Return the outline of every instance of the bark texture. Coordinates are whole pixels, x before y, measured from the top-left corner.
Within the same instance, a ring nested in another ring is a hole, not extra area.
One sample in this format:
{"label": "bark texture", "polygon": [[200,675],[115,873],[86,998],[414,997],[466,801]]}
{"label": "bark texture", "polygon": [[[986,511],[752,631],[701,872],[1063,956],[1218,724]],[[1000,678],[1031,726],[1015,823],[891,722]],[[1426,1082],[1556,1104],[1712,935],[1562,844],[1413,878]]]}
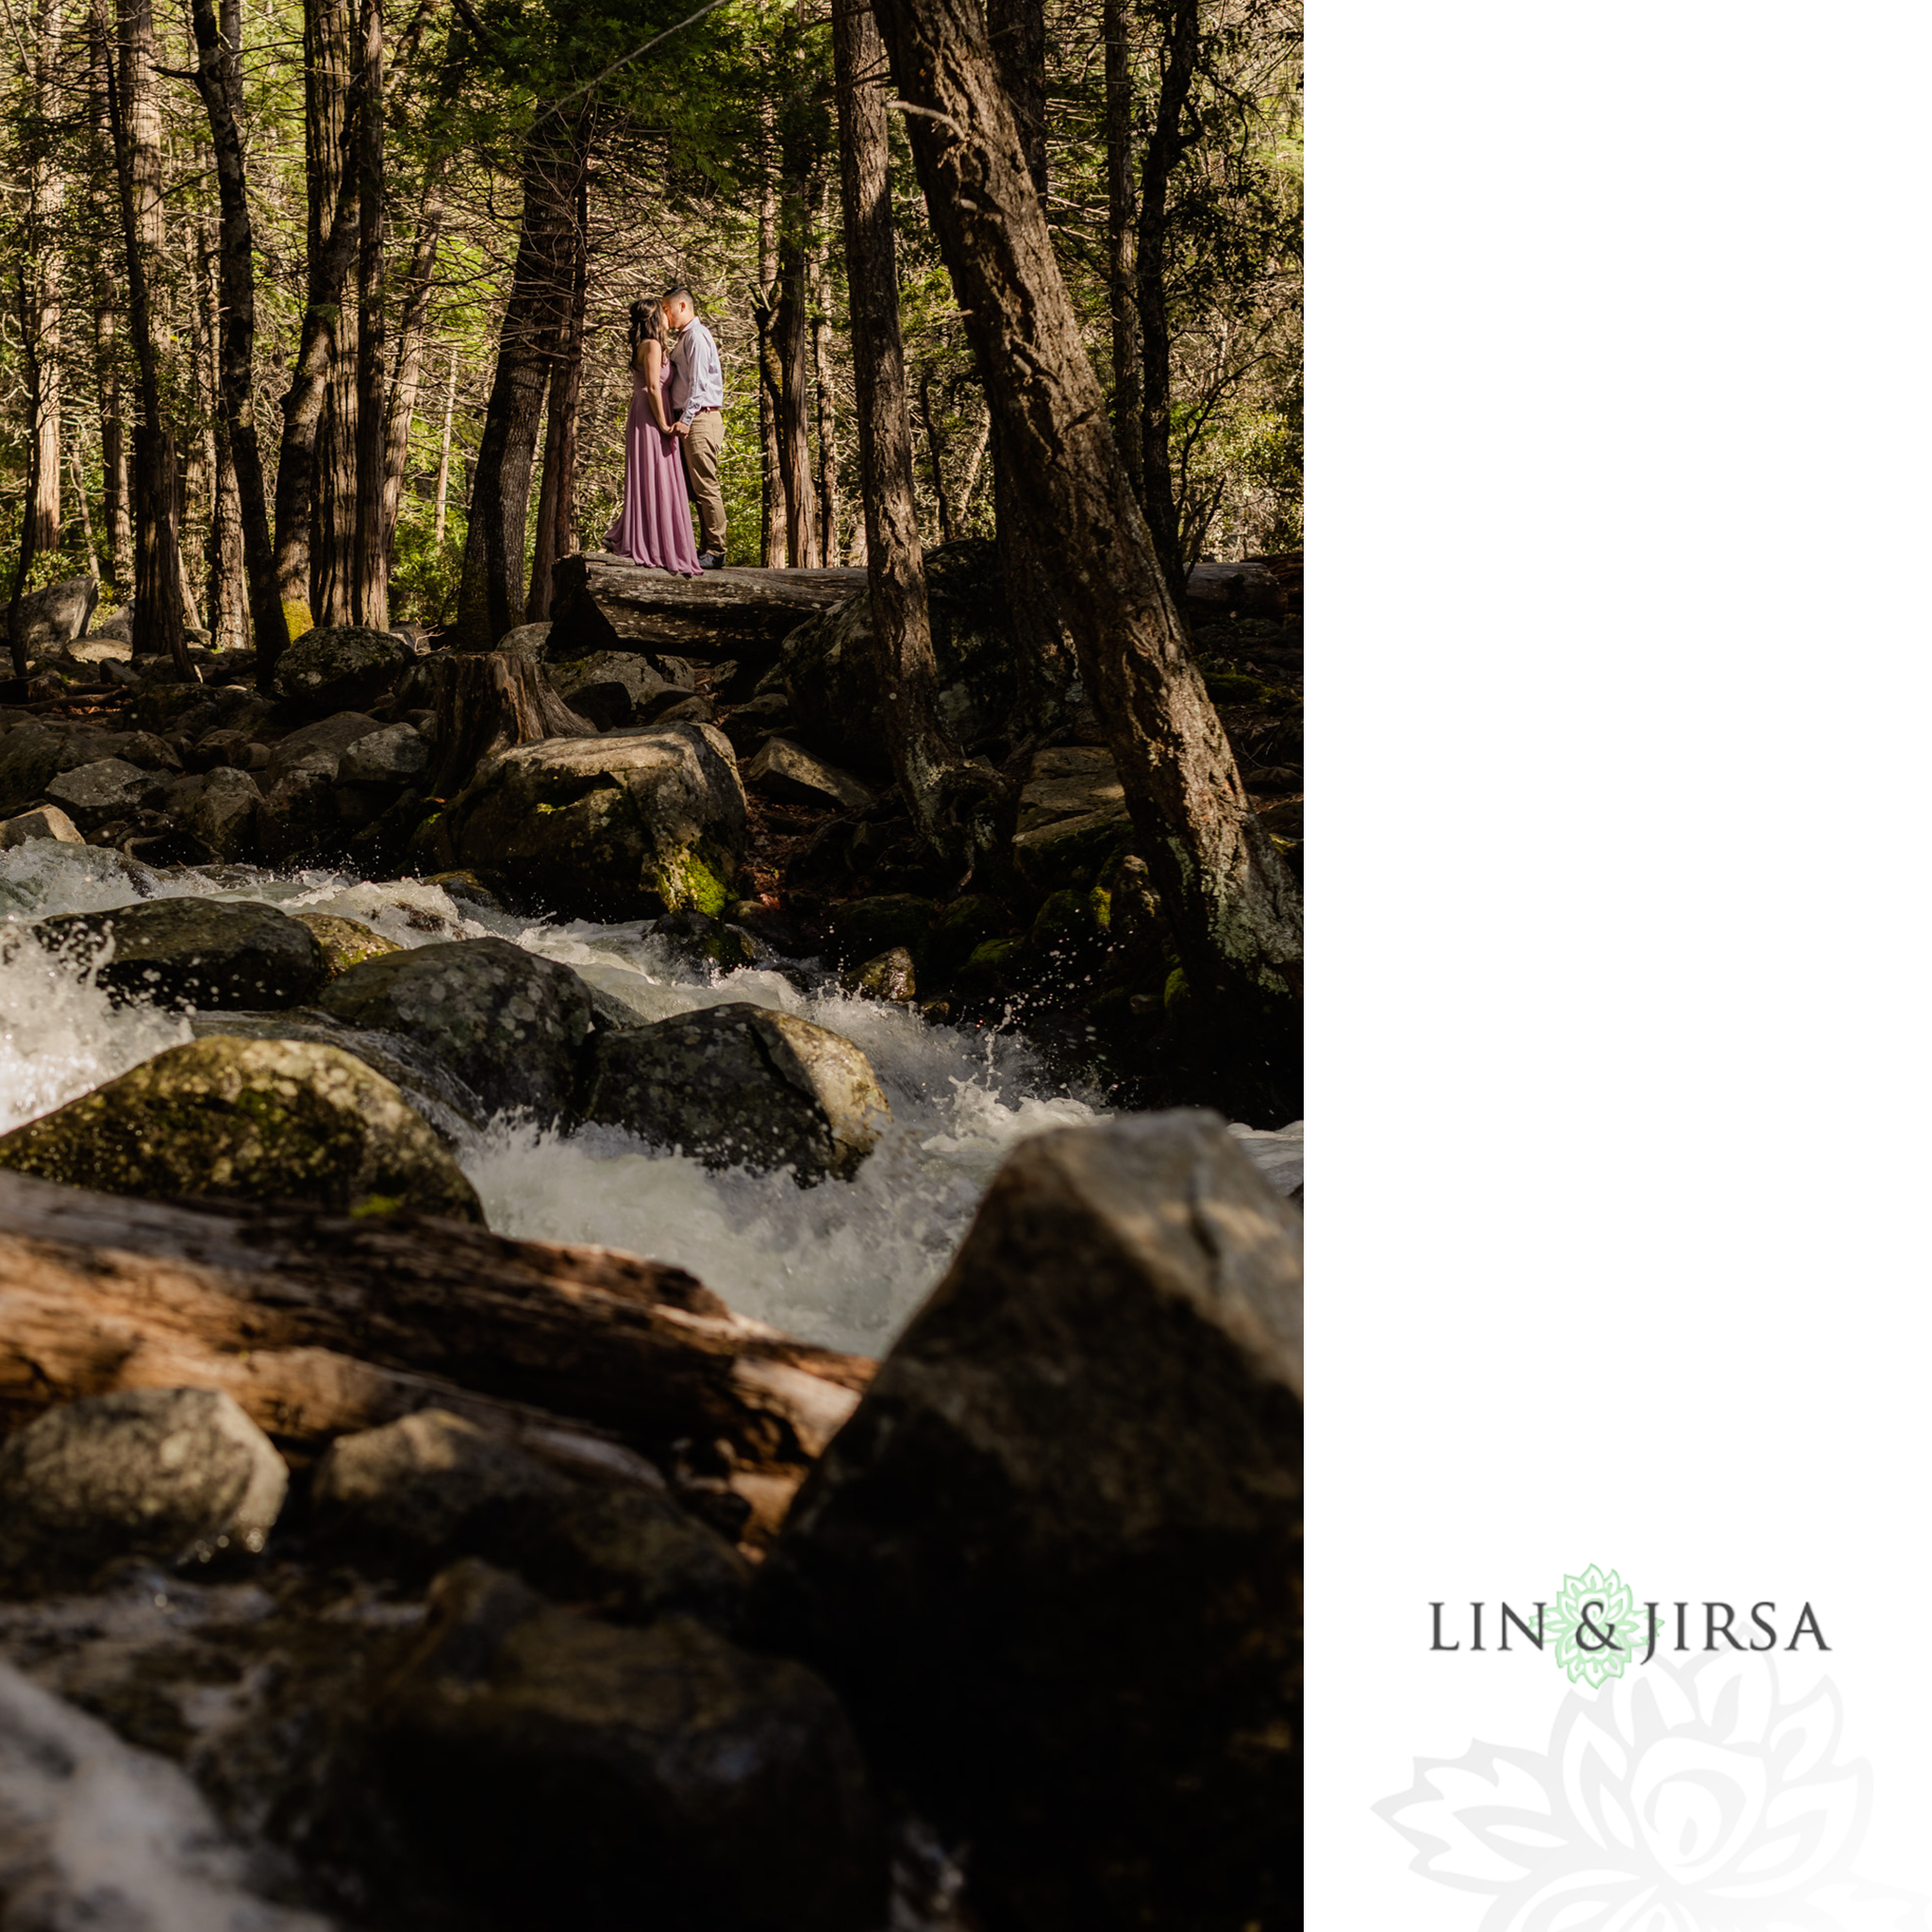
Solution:
{"label": "bark texture", "polygon": [[588,125],[580,126],[569,239],[571,271],[568,302],[553,348],[538,520],[526,615],[533,624],[550,617],[555,561],[575,549],[575,497],[576,453],[588,296],[588,175],[582,161],[587,150]]}
{"label": "bark texture", "polygon": [[[358,308],[347,298],[347,273],[358,258],[362,115],[378,110],[358,55],[353,0],[305,0],[305,27],[310,299],[320,308],[328,347],[318,427],[316,490],[312,504],[308,592],[318,624],[341,625],[355,622],[356,470],[358,437]],[[341,274],[333,274],[333,224],[346,201],[353,234]]]}
{"label": "bark texture", "polygon": [[989,769],[970,764],[941,721],[915,491],[908,397],[899,317],[883,52],[873,11],[856,0],[835,0],[833,25],[845,244],[867,543],[867,579],[895,771],[923,834],[939,849],[964,862],[991,833],[990,819],[999,788]]}
{"label": "bark texture", "polygon": [[877,11],[900,96],[924,111],[908,117],[908,134],[937,233],[1010,458],[1006,480],[1030,526],[1055,545],[1062,611],[1077,645],[1081,673],[1106,728],[1143,855],[1154,872],[1193,989],[1208,1001],[1297,995],[1302,930],[1298,894],[1284,857],[1250,812],[1227,740],[1190,654],[1187,634],[1110,436],[1105,402],[1054,256],[1043,208],[972,0],[879,0]]}
{"label": "bark texture", "polygon": [[356,156],[358,201],[358,242],[357,275],[357,399],[351,577],[353,620],[371,628],[389,628],[389,558],[383,522],[387,467],[386,267],[387,193],[384,161],[385,108],[385,47],[382,0],[361,0],[358,65],[363,102]]}
{"label": "bark texture", "polygon": [[1145,505],[1141,423],[1141,380],[1135,257],[1135,193],[1131,142],[1133,100],[1125,0],[1103,0],[1110,341],[1115,440],[1131,487]]}
{"label": "bark texture", "polygon": [[437,766],[427,788],[429,796],[446,799],[458,794],[485,758],[513,746],[550,738],[595,735],[595,727],[569,708],[551,685],[541,665],[530,658],[506,652],[455,652],[441,655],[431,660],[435,695]]}
{"label": "bark texture", "polygon": [[236,513],[259,675],[265,685],[289,640],[274,547],[254,402],[253,360],[256,316],[253,238],[241,135],[242,94],[240,0],[222,0],[222,20],[216,21],[213,0],[193,0],[192,22],[199,59],[195,81],[210,122],[221,203],[218,391],[223,437],[234,481]]}

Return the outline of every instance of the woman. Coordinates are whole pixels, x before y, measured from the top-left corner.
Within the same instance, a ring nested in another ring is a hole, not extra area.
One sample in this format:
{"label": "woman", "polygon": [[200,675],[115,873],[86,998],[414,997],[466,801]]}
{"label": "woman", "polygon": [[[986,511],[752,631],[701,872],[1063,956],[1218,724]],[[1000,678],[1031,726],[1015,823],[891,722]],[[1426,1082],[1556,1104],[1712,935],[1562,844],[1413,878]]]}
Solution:
{"label": "woman", "polygon": [[606,540],[606,550],[635,563],[693,577],[701,574],[692,534],[685,471],[665,402],[670,365],[665,323],[657,303],[638,302],[631,306],[629,337],[633,389],[625,433],[626,465],[623,503]]}

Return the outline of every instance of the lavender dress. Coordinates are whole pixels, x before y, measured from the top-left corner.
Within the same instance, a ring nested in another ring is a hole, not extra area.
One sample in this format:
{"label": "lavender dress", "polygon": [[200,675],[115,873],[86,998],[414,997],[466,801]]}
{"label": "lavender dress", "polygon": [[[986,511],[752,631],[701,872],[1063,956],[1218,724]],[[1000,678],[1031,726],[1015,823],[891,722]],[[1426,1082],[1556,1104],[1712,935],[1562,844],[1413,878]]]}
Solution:
{"label": "lavender dress", "polygon": [[[645,374],[636,371],[625,432],[626,458],[625,491],[619,514],[607,535],[605,549],[634,563],[693,577],[701,575],[693,539],[685,470],[676,438],[658,430],[649,407]],[[666,418],[672,417],[668,400],[669,362],[665,357],[662,378]]]}

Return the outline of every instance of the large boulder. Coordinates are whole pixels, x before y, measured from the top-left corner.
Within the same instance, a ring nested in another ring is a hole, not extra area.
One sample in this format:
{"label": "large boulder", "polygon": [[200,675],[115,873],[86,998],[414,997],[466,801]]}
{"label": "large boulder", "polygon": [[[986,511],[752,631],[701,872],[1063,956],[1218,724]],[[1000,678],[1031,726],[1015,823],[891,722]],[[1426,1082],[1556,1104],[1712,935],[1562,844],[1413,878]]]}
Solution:
{"label": "large boulder", "polygon": [[258,1553],[277,1519],[287,1489],[287,1468],[269,1441],[228,1394],[195,1389],[137,1389],[92,1397],[49,1410],[8,1439],[0,1453],[0,1592],[33,1595],[84,1585],[104,1563],[131,1557],[171,1563],[228,1549]]}
{"label": "large boulder", "polygon": [[605,730],[630,724],[647,706],[666,692],[678,692],[683,689],[663,676],[652,661],[640,653],[609,651],[591,654],[548,667],[552,684],[572,709]]}
{"label": "large boulder", "polygon": [[297,922],[266,904],[174,897],[107,911],[63,914],[39,922],[33,929],[44,947],[87,959],[110,947],[112,955],[97,967],[97,982],[125,998],[142,998],[166,1007],[203,1008],[259,1009],[304,1004],[320,991],[327,971],[314,937]]}
{"label": "large boulder", "polygon": [[891,1119],[890,1108],[864,1054],[852,1041],[794,1015],[736,1001],[596,1037],[588,1066],[582,1112],[587,1120],[621,1126],[658,1144],[675,1147],[715,1166],[789,1167],[801,1187],[828,1178],[851,1179]]}
{"label": "large boulder", "polygon": [[1129,1118],[1029,1139],[1005,1163],[952,1265],[803,1488],[758,1582],[760,1640],[822,1668],[845,1697],[875,1762],[944,1833],[967,1840],[983,1919],[1033,1932],[1153,1925],[1198,1928],[1299,1923],[1300,1734],[1301,1339],[1298,1223],[1212,1115],[1187,1112]]}
{"label": "large boulder", "polygon": [[293,641],[276,662],[272,685],[276,695],[299,704],[312,714],[362,708],[386,691],[415,656],[408,645],[391,633],[354,625],[314,628]]}
{"label": "large boulder", "polygon": [[248,772],[221,765],[206,774],[195,792],[180,813],[182,826],[204,844],[217,862],[234,862],[250,855],[256,847],[263,801],[259,787]]}
{"label": "large boulder", "polygon": [[841,810],[864,810],[876,801],[873,791],[847,773],[824,762],[780,736],[768,737],[742,773],[747,786],[774,800]]}
{"label": "large boulder", "polygon": [[64,810],[84,832],[131,817],[142,809],[158,805],[166,789],[160,776],[116,757],[108,757],[70,769],[48,780],[44,788],[46,798]]}
{"label": "large boulder", "polygon": [[0,822],[0,850],[7,850],[33,840],[47,840],[76,845],[84,843],[81,834],[67,814],[57,806],[45,806]]}
{"label": "large boulder", "polygon": [[489,761],[434,826],[434,839],[447,864],[495,875],[530,901],[559,913],[613,920],[651,917],[691,907],[715,917],[734,899],[733,882],[746,851],[746,803],[729,741],[712,725],[677,724],[582,739],[551,739],[512,749]]}
{"label": "large boulder", "polygon": [[325,1011],[351,1025],[415,1040],[453,1070],[491,1110],[527,1109],[544,1123],[570,1114],[579,1051],[592,1025],[591,990],[575,972],[500,939],[486,938],[426,945],[370,959],[334,979],[318,1001]]}
{"label": "large boulder", "polygon": [[424,1578],[464,1556],[481,1557],[517,1574],[556,1599],[596,1607],[613,1620],[641,1623],[676,1611],[726,1626],[738,1620],[749,1573],[744,1559],[714,1531],[693,1520],[666,1495],[635,1489],[593,1489],[573,1480],[509,1442],[447,1411],[428,1408],[384,1426],[339,1438],[317,1467],[311,1490],[314,1526],[331,1553]]}
{"label": "large boulder", "polygon": [[27,719],[0,736],[0,813],[19,812],[43,795],[46,785],[59,771],[65,735],[37,719]]}
{"label": "large boulder", "polygon": [[855,1932],[886,1923],[885,1865],[862,1761],[835,1696],[800,1664],[751,1656],[695,1620],[666,1616],[641,1631],[609,1626],[553,1607],[514,1578],[467,1559],[437,1580],[428,1627],[391,1681],[380,1711],[379,1765],[397,1823],[496,1924],[620,1932],[646,1924],[668,1932]]}
{"label": "large boulder", "polygon": [[1031,886],[1042,892],[1087,883],[1108,860],[1125,849],[1134,837],[1123,786],[1110,753],[1104,748],[1075,745],[1044,749],[1033,755],[1022,791],[1012,852],[1016,868]]}
{"label": "large boulder", "polygon": [[175,1046],[72,1102],[0,1138],[0,1166],[43,1179],[116,1193],[158,1197],[206,1195],[308,1202],[333,1212],[363,1215],[405,1209],[478,1222],[484,1218],[474,1191],[434,1132],[395,1086],[340,1047],[290,1041],[213,1037]]}
{"label": "large boulder", "polygon": [[327,851],[341,841],[344,830],[336,797],[336,780],[342,758],[353,744],[384,729],[377,720],[357,711],[343,710],[290,732],[272,748],[262,783],[264,796],[258,818],[260,857],[271,864],[295,861]]}
{"label": "large boulder", "polygon": [[[1018,697],[1012,631],[995,547],[989,540],[966,539],[924,553],[932,638],[939,676],[937,698],[941,722],[969,752],[1003,736]],[[863,591],[792,632],[784,644],[779,669],[797,725],[813,750],[867,776],[891,781],[890,735],[877,672],[871,599]]]}
{"label": "large boulder", "polygon": [[81,575],[58,582],[21,599],[19,619],[26,648],[72,642],[84,637],[100,595],[99,580],[90,575]]}

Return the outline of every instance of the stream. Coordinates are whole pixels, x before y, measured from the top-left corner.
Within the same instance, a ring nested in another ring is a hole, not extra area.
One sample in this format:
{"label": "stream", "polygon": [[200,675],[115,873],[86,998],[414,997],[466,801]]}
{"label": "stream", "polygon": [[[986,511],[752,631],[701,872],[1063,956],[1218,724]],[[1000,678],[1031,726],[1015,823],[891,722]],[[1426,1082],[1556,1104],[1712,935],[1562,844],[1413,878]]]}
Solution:
{"label": "stream", "polygon": [[[497,1233],[549,1241],[602,1244],[686,1267],[739,1311],[825,1345],[876,1356],[885,1350],[942,1273],[986,1187],[1011,1146],[1031,1133],[1104,1118],[1102,1099],[1055,1081],[1017,1030],[933,1024],[913,1008],[849,996],[816,961],[718,973],[693,967],[636,923],[538,922],[457,901],[440,887],[405,879],[375,883],[323,869],[280,875],[243,867],[152,871],[110,852],[38,841],[0,853],[0,1132],[12,1129],[192,1035],[182,1015],[112,1002],[88,974],[10,937],[35,919],[167,895],[254,900],[357,919],[403,946],[493,935],[565,964],[649,1021],[726,1001],[749,1001],[796,1013],[854,1040],[870,1058],[893,1111],[893,1124],[854,1180],[799,1190],[786,1174],[720,1173],[606,1126],[555,1134],[501,1115],[455,1149]],[[1301,1183],[1302,1127],[1234,1130],[1263,1174],[1285,1193]]]}

